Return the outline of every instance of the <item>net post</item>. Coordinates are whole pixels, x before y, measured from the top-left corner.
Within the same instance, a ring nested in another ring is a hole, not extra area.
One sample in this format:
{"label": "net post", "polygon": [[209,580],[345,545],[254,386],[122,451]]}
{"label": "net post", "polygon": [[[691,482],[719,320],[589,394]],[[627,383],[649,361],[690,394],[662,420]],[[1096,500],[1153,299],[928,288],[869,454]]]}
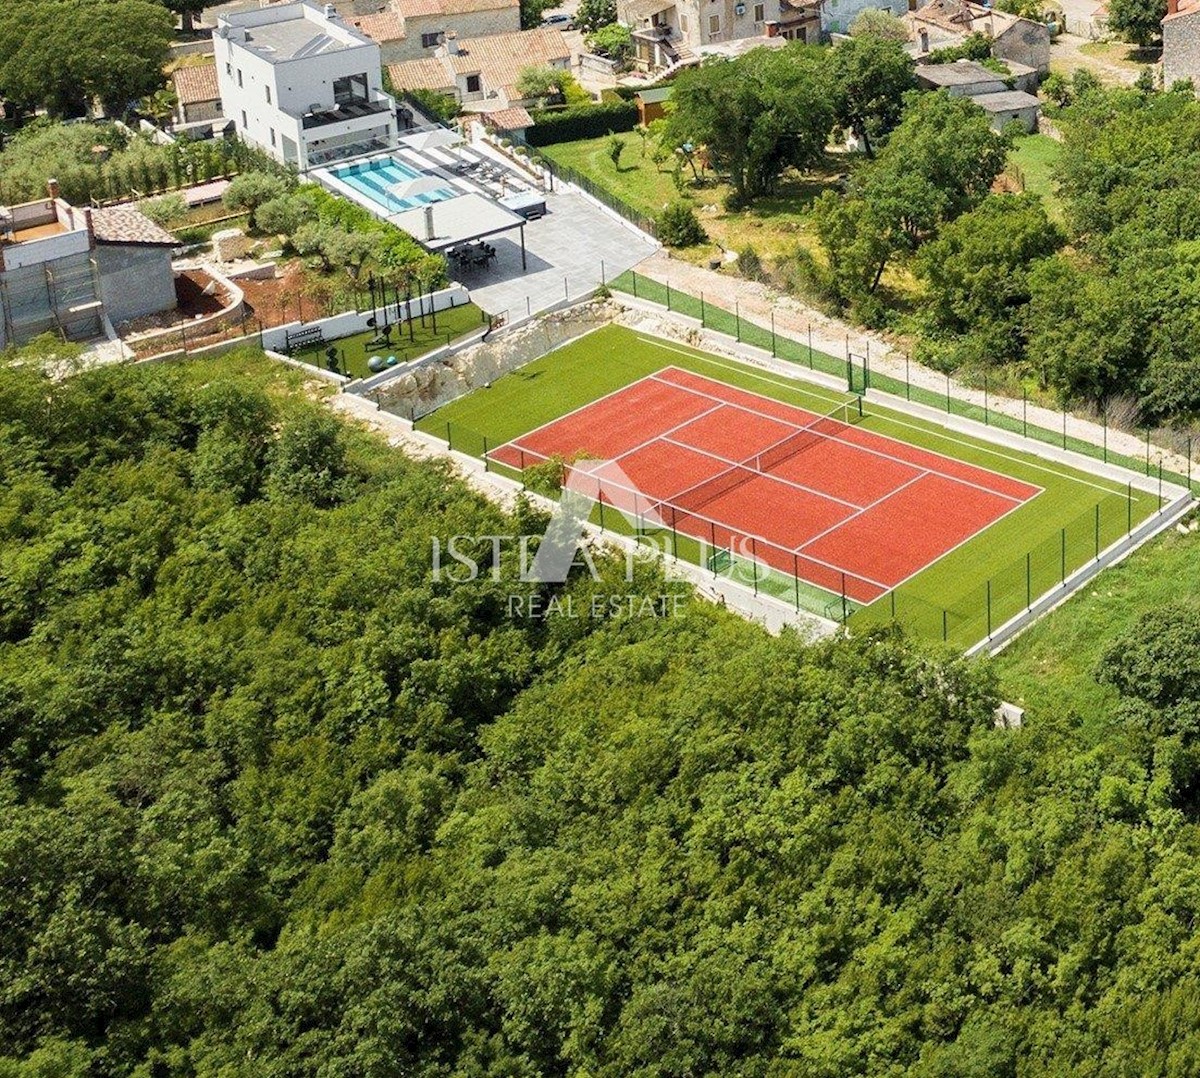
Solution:
{"label": "net post", "polygon": [[483,459],[485,467],[485,473],[490,471],[490,462],[488,454],[488,444],[486,435],[482,436],[483,454]]}
{"label": "net post", "polygon": [[987,638],[990,639],[992,632],[992,598],[991,579],[986,580],[986,606],[987,628]]}
{"label": "net post", "polygon": [[1106,464],[1108,459],[1107,452],[1107,431],[1108,427],[1107,420],[1107,406],[1105,406],[1102,412],[1102,441],[1103,460]]}
{"label": "net post", "polygon": [[1060,548],[1061,546],[1060,559],[1060,582],[1065,584],[1066,566],[1066,532],[1064,526],[1060,533],[1061,539]]}
{"label": "net post", "polygon": [[773,358],[777,356],[776,334],[775,325],[774,312],[772,307],[770,314],[772,350],[772,356]]}
{"label": "net post", "polygon": [[751,551],[752,571],[753,591],[756,598],[758,594],[758,577],[756,547],[756,539],[751,535]]}
{"label": "net post", "polygon": [[889,593],[890,603],[890,613],[892,622],[896,620],[896,598],[895,600],[896,591],[894,587]]}
{"label": "net post", "polygon": [[1030,609],[1032,605],[1031,584],[1031,551],[1027,551],[1026,556],[1026,587],[1027,609]]}
{"label": "net post", "polygon": [[604,504],[602,493],[598,490],[599,522],[601,532],[604,533],[605,529]]}
{"label": "net post", "polygon": [[911,401],[911,387],[909,371],[910,359],[908,353],[905,353],[905,378],[906,400]]}
{"label": "net post", "polygon": [[638,275],[635,271],[631,270],[632,278],[632,282],[633,294],[635,298],[638,298],[637,285],[637,281]]}
{"label": "net post", "polygon": [[1100,554],[1100,515],[1101,505],[1098,501],[1095,506],[1094,532],[1095,542],[1095,557],[1098,561]]}
{"label": "net post", "polygon": [[1022,424],[1022,437],[1028,437],[1027,428],[1027,417],[1028,395],[1027,390],[1023,385],[1023,401]]}
{"label": "net post", "polygon": [[841,573],[841,592],[842,622],[843,626],[847,624],[848,617],[846,593],[846,575],[844,569]]}
{"label": "net post", "polygon": [[1150,474],[1150,428],[1146,427],[1146,434],[1145,473],[1148,477]]}
{"label": "net post", "polygon": [[1127,483],[1127,534],[1132,532],[1132,486],[1131,481]]}
{"label": "net post", "polygon": [[989,413],[989,388],[988,377],[985,371],[984,378],[984,400],[985,426],[990,426]]}
{"label": "net post", "polygon": [[798,555],[793,551],[793,568],[795,608],[798,612],[800,608],[800,593],[798,567]]}
{"label": "net post", "polygon": [[672,510],[671,517],[672,555],[675,562],[678,563],[679,558],[678,553],[678,543],[676,527],[676,514]]}
{"label": "net post", "polygon": [[740,328],[740,307],[739,302],[735,299],[735,338],[738,343],[741,343]]}
{"label": "net post", "polygon": [[812,338],[812,329],[811,322],[809,322],[807,331],[808,345],[808,365],[812,371],[814,364]]}
{"label": "net post", "polygon": [[1160,457],[1158,464],[1158,488],[1159,512],[1161,513],[1164,507],[1163,488],[1163,476],[1162,461]]}
{"label": "net post", "polygon": [[860,419],[863,418],[862,396],[857,396],[855,400],[857,414]]}
{"label": "net post", "polygon": [[1062,448],[1065,450],[1067,446],[1067,410],[1064,404],[1062,415]]}
{"label": "net post", "polygon": [[447,435],[448,450],[453,451],[451,427],[450,421],[447,421],[446,427]]}
{"label": "net post", "polygon": [[706,312],[704,296],[702,290],[699,295],[701,314],[701,320],[702,328],[706,328]]}
{"label": "net post", "polygon": [[[710,520],[710,545],[715,554],[716,549],[715,536],[715,523]],[[711,563],[714,578],[718,575],[715,558]]]}
{"label": "net post", "polygon": [[948,613],[945,607],[942,611],[942,623],[943,637],[942,637],[944,644],[948,639]]}
{"label": "net post", "polygon": [[671,291],[669,281],[666,284],[666,304],[668,311],[672,311],[671,304]]}
{"label": "net post", "polygon": [[948,414],[950,414],[951,410],[950,374],[947,371],[946,378],[946,409]]}
{"label": "net post", "polygon": [[1189,494],[1192,493],[1192,462],[1193,447],[1192,436],[1190,433],[1187,438],[1187,481]]}

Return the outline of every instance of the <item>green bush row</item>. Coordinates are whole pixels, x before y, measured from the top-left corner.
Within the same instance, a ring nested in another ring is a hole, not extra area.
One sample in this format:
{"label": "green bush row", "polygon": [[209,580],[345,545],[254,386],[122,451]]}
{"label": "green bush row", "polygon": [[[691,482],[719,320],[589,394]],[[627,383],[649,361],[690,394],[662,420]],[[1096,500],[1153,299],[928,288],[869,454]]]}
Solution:
{"label": "green bush row", "polygon": [[635,104],[622,101],[554,110],[536,110],[531,114],[536,124],[527,131],[526,139],[532,146],[541,147],[558,143],[599,137],[611,132],[631,132],[638,123],[638,111]]}

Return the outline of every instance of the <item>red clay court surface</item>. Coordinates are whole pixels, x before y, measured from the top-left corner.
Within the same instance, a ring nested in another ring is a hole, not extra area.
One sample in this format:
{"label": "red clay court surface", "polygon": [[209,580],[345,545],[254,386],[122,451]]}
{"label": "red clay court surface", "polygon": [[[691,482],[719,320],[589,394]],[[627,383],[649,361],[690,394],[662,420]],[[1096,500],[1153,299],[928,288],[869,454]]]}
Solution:
{"label": "red clay court surface", "polygon": [[570,470],[568,485],[622,511],[755,560],[862,604],[873,601],[1039,493],[1040,488],[979,467],[670,366],[491,451],[491,459],[520,469],[556,456],[581,462]]}

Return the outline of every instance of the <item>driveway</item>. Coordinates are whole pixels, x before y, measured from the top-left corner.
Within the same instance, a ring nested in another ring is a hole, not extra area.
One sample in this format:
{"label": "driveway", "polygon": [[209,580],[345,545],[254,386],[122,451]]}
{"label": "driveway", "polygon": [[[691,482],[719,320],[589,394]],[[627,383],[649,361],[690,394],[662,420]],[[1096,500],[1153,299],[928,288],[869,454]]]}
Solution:
{"label": "driveway", "polygon": [[651,240],[574,191],[546,193],[547,215],[525,225],[526,269],[522,270],[518,233],[509,233],[490,239],[498,254],[485,268],[456,270],[454,275],[470,290],[472,300],[489,313],[498,314],[507,311],[510,321],[547,308],[567,298],[577,298],[640,262],[659,248]]}

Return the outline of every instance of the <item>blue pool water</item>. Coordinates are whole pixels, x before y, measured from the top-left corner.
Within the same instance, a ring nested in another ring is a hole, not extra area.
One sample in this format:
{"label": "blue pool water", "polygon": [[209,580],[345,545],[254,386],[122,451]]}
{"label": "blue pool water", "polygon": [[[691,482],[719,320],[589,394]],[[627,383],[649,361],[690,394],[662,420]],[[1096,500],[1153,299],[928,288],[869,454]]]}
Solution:
{"label": "blue pool water", "polygon": [[333,175],[378,205],[385,214],[391,214],[455,197],[459,193],[450,186],[407,198],[400,198],[389,193],[395,185],[416,178],[423,174],[392,158],[382,158],[333,170]]}

